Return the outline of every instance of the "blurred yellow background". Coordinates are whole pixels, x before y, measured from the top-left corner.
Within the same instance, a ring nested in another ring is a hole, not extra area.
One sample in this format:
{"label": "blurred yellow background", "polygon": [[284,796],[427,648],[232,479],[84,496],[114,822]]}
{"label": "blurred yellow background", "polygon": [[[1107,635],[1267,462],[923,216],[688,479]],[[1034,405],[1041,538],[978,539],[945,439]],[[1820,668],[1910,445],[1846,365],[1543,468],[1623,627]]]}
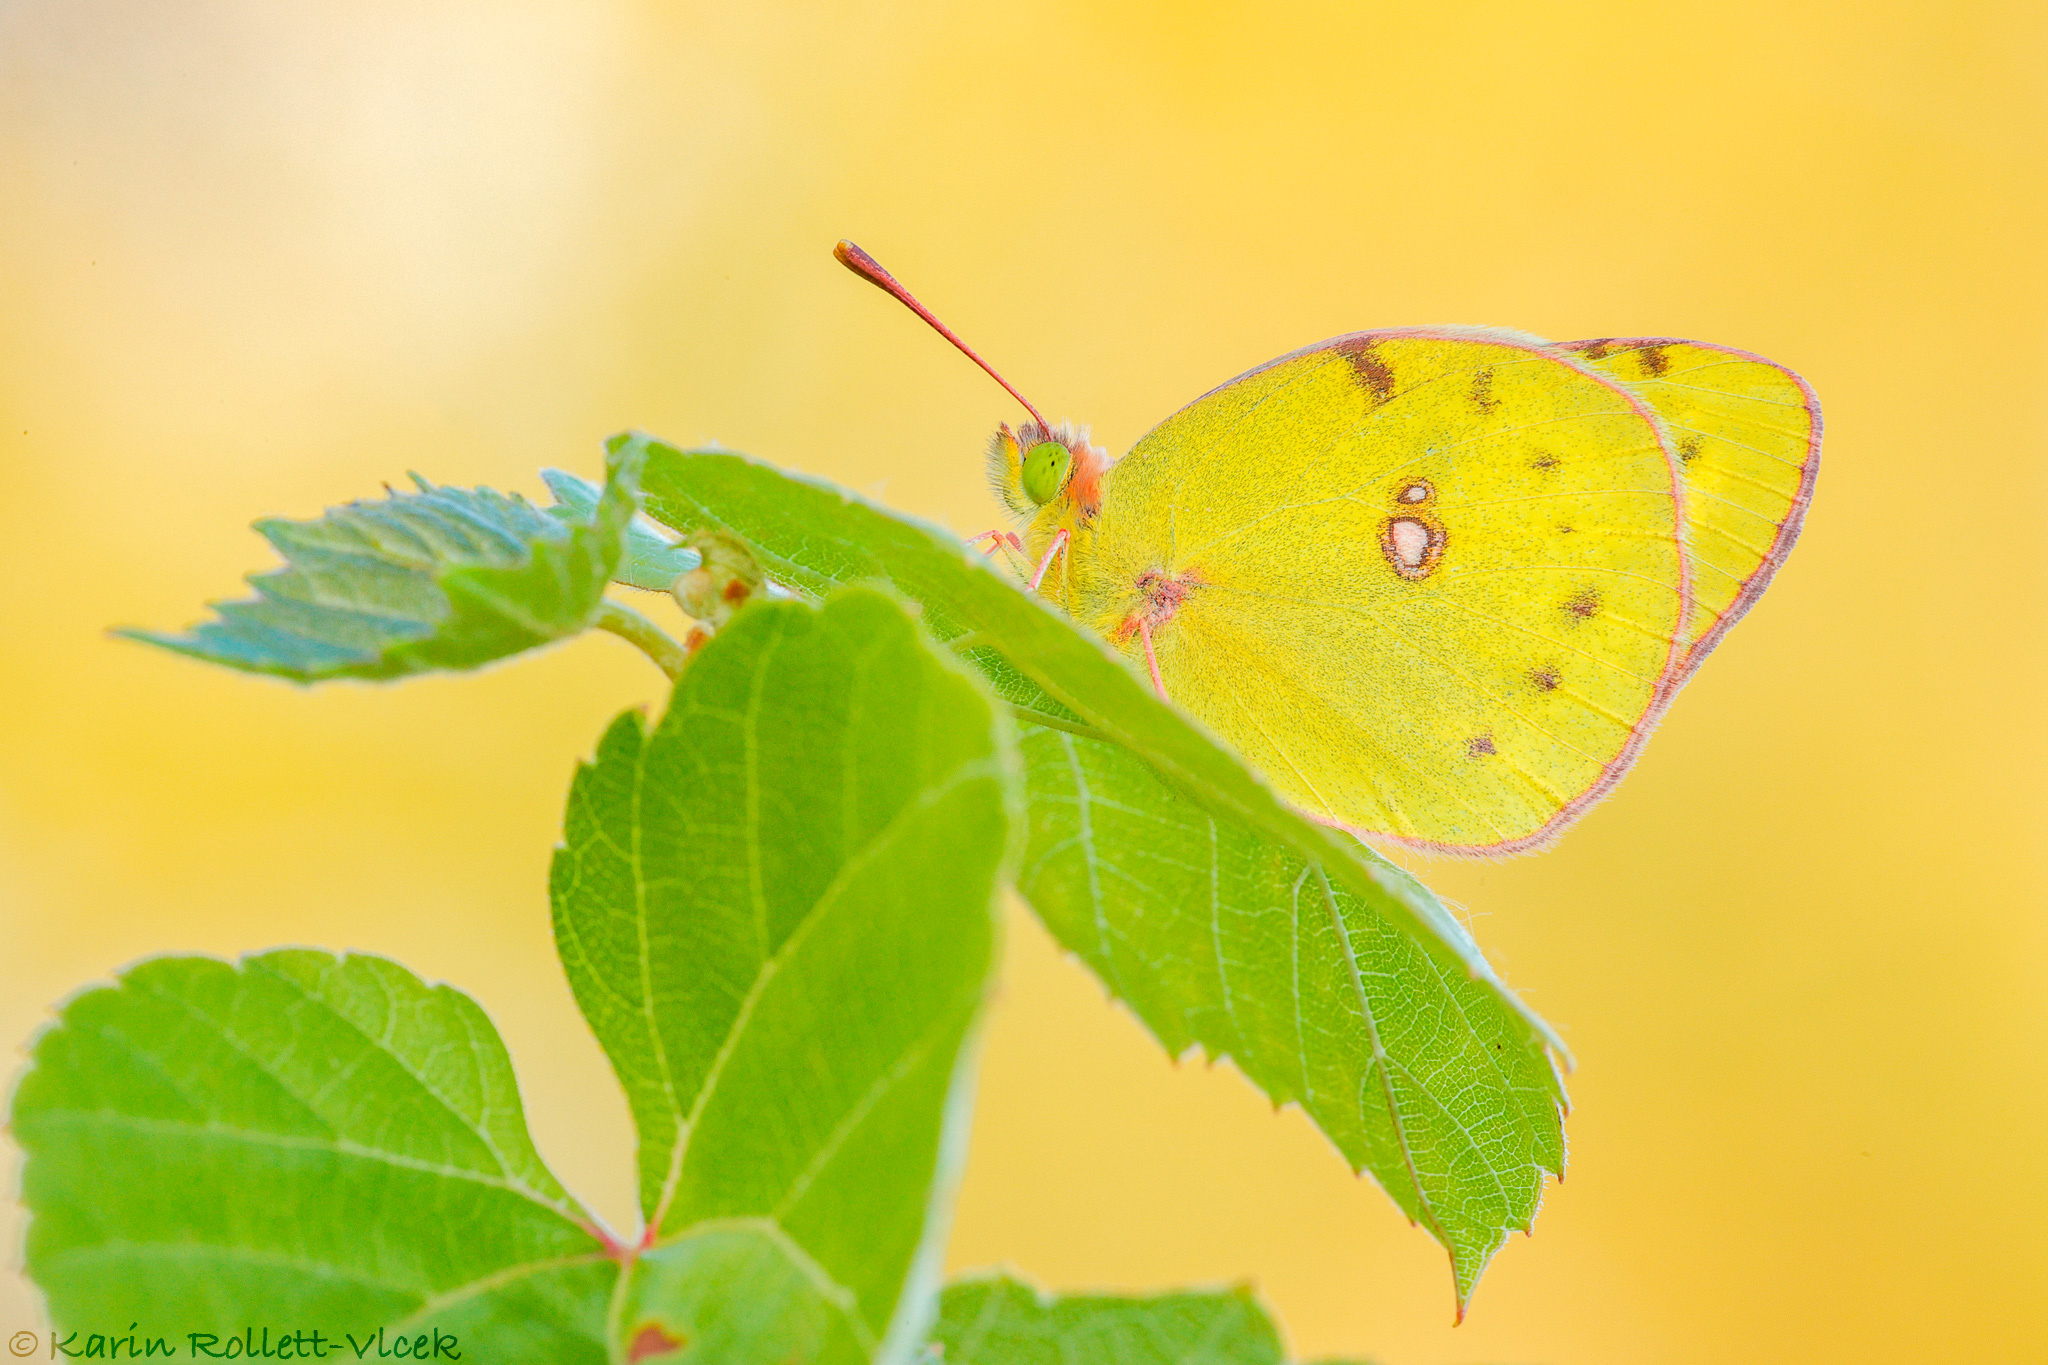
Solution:
{"label": "blurred yellow background", "polygon": [[[509,1038],[543,1151],[572,1186],[621,1222],[631,1201],[626,1111],[553,961],[543,882],[569,770],[618,707],[658,699],[659,675],[615,639],[595,638],[477,676],[300,692],[106,639],[107,624],[182,625],[270,556],[245,523],[264,512],[305,516],[408,471],[538,493],[537,466],[598,470],[601,437],[627,425],[756,452],[972,532],[994,523],[978,448],[1014,405],[964,360],[828,257],[842,234],[870,248],[1051,415],[1089,420],[1112,451],[1206,388],[1284,350],[1362,326],[1468,321],[1568,337],[1674,333],[1753,348],[1802,370],[1822,395],[1829,431],[1814,513],[1778,583],[1692,685],[1630,781],[1548,856],[1428,867],[1511,982],[1564,1029],[1578,1055],[1570,1178],[1496,1262],[1456,1330],[1445,1258],[1291,1111],[1276,1117],[1229,1066],[1175,1065],[1018,914],[950,1254],[956,1268],[1006,1262],[1056,1288],[1253,1279],[1303,1353],[1370,1353],[1391,1364],[2048,1360],[2048,732],[2043,706],[2048,494],[2048,9],[2036,3],[1126,3],[655,6],[584,0],[12,1],[0,16],[0,1038],[18,1052],[59,998],[141,955],[303,943],[377,951],[474,993]],[[8,1205],[0,1331],[41,1326]]]}

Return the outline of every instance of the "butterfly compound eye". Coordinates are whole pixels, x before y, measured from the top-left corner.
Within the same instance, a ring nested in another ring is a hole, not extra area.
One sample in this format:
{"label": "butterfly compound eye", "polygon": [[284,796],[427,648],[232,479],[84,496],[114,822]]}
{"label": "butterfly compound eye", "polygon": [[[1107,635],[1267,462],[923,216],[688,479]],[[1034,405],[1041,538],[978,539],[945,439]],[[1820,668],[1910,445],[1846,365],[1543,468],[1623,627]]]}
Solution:
{"label": "butterfly compound eye", "polygon": [[1022,468],[1022,487],[1032,502],[1042,506],[1057,497],[1067,480],[1072,464],[1072,452],[1064,445],[1055,441],[1044,441],[1034,446],[1024,457]]}

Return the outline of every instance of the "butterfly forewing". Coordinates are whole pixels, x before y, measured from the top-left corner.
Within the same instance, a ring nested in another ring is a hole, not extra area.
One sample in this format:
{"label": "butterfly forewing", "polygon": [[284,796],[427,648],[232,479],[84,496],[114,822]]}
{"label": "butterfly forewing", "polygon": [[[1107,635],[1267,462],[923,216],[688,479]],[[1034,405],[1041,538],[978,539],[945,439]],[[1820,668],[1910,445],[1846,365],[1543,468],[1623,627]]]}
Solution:
{"label": "butterfly forewing", "polygon": [[1657,410],[1669,427],[1685,478],[1694,572],[1695,606],[1686,672],[1693,670],[1761,593],[1797,538],[1817,473],[1821,433],[1820,408],[1811,388],[1793,371],[1750,353],[1704,343],[1658,338],[1610,339],[1565,343],[1563,348],[1628,384]]}
{"label": "butterfly forewing", "polygon": [[1075,615],[1136,655],[1135,621],[1147,620],[1168,695],[1245,754],[1289,800],[1330,823],[1444,852],[1499,853],[1540,845],[1600,794],[1632,759],[1676,675],[1690,603],[1675,450],[1659,422],[1630,390],[1541,342],[1513,333],[1440,331],[1354,334],[1284,357],[1214,391],[1158,426],[1105,476],[1100,517],[1075,543],[1070,605]]}

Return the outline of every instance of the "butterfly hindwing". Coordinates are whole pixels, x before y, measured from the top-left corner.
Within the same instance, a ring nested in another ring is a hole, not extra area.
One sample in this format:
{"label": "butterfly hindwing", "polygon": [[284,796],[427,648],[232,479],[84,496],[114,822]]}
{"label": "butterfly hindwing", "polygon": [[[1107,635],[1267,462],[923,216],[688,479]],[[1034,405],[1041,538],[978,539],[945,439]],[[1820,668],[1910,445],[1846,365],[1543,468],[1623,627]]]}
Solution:
{"label": "butterfly hindwing", "polygon": [[1711,344],[1665,338],[1612,338],[1561,344],[1563,348],[1629,385],[1658,411],[1670,428],[1685,476],[1695,583],[1695,606],[1686,671],[1690,674],[1762,592],[1798,536],[1817,474],[1822,424],[1817,398],[1804,380],[1787,368],[1747,352]]}

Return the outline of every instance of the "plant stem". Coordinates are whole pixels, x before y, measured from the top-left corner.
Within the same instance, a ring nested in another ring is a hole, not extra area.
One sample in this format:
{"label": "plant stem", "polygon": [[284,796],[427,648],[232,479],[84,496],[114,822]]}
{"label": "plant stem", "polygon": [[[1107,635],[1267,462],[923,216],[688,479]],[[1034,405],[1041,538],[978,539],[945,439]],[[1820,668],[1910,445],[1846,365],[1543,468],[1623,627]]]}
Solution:
{"label": "plant stem", "polygon": [[647,617],[613,600],[604,599],[593,625],[614,634],[639,648],[673,681],[678,680],[688,661],[688,655],[684,647]]}

